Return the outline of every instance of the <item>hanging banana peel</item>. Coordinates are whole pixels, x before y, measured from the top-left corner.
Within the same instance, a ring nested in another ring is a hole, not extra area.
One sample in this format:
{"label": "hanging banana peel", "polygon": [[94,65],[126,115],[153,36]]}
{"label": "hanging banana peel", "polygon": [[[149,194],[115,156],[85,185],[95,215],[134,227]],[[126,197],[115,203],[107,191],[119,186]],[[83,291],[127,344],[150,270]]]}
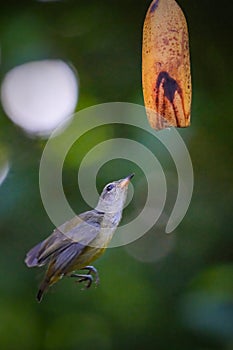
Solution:
{"label": "hanging banana peel", "polygon": [[151,127],[158,130],[170,127],[188,127],[190,123],[191,93],[191,80],[188,29],[185,16],[175,0],[154,0],[151,4],[146,15],[143,31],[142,66],[142,79],[144,100],[147,114]]}

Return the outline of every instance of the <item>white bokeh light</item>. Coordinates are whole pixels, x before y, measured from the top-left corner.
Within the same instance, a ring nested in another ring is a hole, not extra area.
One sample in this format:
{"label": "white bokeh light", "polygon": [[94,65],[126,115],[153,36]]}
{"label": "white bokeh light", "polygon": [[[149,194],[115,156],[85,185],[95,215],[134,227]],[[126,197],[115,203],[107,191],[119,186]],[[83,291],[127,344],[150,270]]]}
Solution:
{"label": "white bokeh light", "polygon": [[16,67],[7,73],[2,84],[1,91],[1,97],[3,108],[12,121],[30,133],[40,135],[48,135],[62,122],[70,117],[73,113],[77,104],[78,92],[78,85],[75,73],[68,64],[60,60],[44,60],[26,63]]}

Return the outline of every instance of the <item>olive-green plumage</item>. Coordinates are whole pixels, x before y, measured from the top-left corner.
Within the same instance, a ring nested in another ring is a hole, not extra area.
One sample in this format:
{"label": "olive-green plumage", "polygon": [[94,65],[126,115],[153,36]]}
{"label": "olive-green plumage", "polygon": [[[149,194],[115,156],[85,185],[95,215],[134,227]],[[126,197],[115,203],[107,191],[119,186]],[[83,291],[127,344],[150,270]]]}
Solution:
{"label": "olive-green plumage", "polygon": [[[105,186],[101,194],[96,208],[90,211],[85,212],[73,218],[59,227],[46,239],[31,249],[27,254],[25,262],[28,267],[48,265],[44,279],[41,284],[37,296],[37,300],[41,301],[44,292],[53,284],[66,275],[73,277],[77,277],[79,282],[87,281],[87,288],[91,285],[93,278],[91,273],[96,274],[96,283],[99,280],[97,271],[93,266],[89,266],[90,263],[98,258],[104,252],[110,241],[121,219],[123,209],[127,194],[128,185],[133,175],[133,174],[125,178],[111,183]],[[89,270],[88,274],[74,274],[73,271],[84,269]]]}

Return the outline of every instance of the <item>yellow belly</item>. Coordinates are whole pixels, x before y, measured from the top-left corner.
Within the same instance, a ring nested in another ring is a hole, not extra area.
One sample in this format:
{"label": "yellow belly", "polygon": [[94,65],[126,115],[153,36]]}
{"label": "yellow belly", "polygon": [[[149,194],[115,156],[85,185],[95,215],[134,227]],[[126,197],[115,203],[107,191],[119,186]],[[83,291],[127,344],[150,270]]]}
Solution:
{"label": "yellow belly", "polygon": [[87,247],[86,247],[82,253],[77,257],[76,261],[74,261],[67,272],[69,273],[75,270],[77,270],[81,269],[90,264],[99,257],[103,254],[106,248]]}

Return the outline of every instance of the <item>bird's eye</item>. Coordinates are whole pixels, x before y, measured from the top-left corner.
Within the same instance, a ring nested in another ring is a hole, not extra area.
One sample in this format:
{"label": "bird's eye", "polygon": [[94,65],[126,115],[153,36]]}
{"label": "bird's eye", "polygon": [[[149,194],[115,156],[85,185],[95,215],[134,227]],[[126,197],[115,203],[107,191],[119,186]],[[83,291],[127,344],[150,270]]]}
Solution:
{"label": "bird's eye", "polygon": [[111,184],[107,186],[106,189],[108,192],[112,190],[114,187],[114,186],[115,185]]}

